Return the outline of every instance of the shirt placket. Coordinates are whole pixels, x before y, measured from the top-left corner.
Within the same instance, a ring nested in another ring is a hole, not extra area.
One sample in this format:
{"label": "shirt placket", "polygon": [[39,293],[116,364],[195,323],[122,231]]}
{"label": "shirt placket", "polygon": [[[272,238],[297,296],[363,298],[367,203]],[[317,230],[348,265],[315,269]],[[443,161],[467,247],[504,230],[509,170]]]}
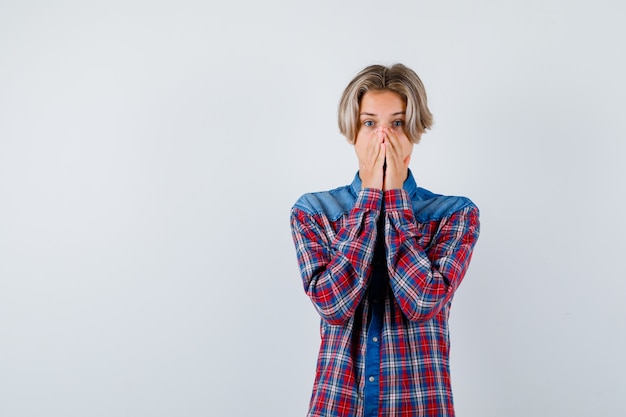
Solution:
{"label": "shirt placket", "polygon": [[378,222],[377,242],[374,256],[373,269],[373,273],[368,292],[368,300],[370,304],[370,310],[371,314],[368,319],[365,364],[364,412],[364,417],[374,417],[378,416],[378,412],[381,386],[380,381],[381,343],[387,280],[388,282],[386,267],[384,241],[383,237],[384,227],[383,215],[381,215]]}

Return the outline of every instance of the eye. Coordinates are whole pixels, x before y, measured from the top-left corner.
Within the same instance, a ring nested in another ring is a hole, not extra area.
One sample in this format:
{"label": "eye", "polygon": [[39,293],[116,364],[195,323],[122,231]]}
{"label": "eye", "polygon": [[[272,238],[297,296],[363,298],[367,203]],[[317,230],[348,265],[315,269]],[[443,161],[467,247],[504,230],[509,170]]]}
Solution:
{"label": "eye", "polygon": [[374,126],[374,122],[371,120],[367,120],[363,122],[363,125],[367,127],[371,127]]}
{"label": "eye", "polygon": [[396,120],[393,122],[393,126],[396,127],[400,127],[404,125],[404,121],[402,120]]}

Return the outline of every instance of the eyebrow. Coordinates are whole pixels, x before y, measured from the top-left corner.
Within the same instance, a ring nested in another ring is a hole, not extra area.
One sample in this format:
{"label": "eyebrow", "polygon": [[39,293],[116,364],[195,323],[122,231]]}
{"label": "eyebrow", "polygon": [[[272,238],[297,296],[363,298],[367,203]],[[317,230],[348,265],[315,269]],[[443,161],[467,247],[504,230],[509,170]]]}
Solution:
{"label": "eyebrow", "polygon": [[[377,116],[376,114],[372,113],[365,112],[361,112],[360,115],[361,116]],[[390,114],[393,116],[401,115],[405,115],[407,113],[404,111],[400,111],[402,112],[397,112]]]}

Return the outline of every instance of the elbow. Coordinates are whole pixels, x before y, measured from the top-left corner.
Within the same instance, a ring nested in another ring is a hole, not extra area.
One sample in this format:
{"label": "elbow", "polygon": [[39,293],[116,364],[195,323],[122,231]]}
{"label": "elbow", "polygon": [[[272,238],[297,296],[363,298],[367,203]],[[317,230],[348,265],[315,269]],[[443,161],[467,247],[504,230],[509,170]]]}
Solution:
{"label": "elbow", "polygon": [[323,321],[331,325],[342,325],[350,319],[351,315],[348,311],[345,311],[335,306],[322,305],[314,301],[315,307]]}
{"label": "elbow", "polygon": [[408,320],[414,322],[426,322],[430,320],[437,314],[439,310],[433,309],[417,309],[413,308],[409,309],[403,308],[403,311]]}
{"label": "elbow", "polygon": [[439,314],[444,307],[450,302],[454,293],[456,286],[450,285],[450,281],[444,279],[441,285],[431,285],[416,291],[406,292],[397,298],[400,308],[409,321],[416,322],[426,322],[432,319]]}
{"label": "elbow", "polygon": [[348,321],[349,317],[349,316],[345,315],[329,314],[324,314],[320,312],[321,317],[327,324],[336,326],[341,325]]}
{"label": "elbow", "polygon": [[307,292],[308,297],[309,297],[322,320],[331,325],[341,325],[347,322],[353,316],[358,304],[358,299],[352,294],[342,294],[338,291],[334,291],[318,287],[310,286]]}
{"label": "elbow", "polygon": [[446,302],[446,299],[442,299],[435,301],[422,299],[418,299],[399,304],[401,309],[407,319],[413,322],[426,322],[431,320],[439,313]]}

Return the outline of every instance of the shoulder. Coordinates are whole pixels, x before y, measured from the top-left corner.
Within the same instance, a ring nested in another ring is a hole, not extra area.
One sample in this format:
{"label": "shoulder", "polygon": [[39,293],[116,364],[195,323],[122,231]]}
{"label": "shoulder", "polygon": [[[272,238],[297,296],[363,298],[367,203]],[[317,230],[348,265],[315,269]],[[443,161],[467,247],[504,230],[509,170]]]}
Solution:
{"label": "shoulder", "polygon": [[304,212],[311,215],[318,215],[322,214],[332,221],[336,220],[351,209],[357,197],[350,186],[347,185],[327,191],[309,193],[305,194],[298,199],[294,205],[293,208]]}
{"label": "shoulder", "polygon": [[438,221],[451,216],[456,213],[464,211],[470,213],[474,213],[477,217],[479,212],[477,207],[469,198],[461,196],[448,196],[434,193],[423,188],[418,187],[411,195],[412,206],[415,217],[419,222]]}

